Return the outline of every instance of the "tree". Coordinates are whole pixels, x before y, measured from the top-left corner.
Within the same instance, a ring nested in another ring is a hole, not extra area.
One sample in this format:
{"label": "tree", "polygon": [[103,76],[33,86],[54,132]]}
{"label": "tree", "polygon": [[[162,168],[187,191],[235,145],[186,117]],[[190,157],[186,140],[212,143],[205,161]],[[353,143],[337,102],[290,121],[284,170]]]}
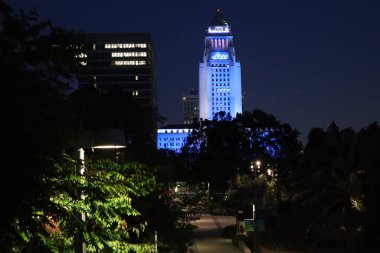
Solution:
{"label": "tree", "polygon": [[[99,93],[95,90],[73,93],[69,88],[72,76],[77,71],[78,63],[75,58],[81,51],[81,35],[55,27],[49,22],[38,22],[36,11],[29,14],[22,12],[17,15],[5,14],[0,39],[0,66],[3,71],[3,89],[1,93],[1,135],[3,143],[8,148],[0,154],[4,165],[0,179],[0,200],[3,204],[0,213],[0,252],[48,252],[52,250],[63,251],[72,248],[73,234],[82,234],[86,240],[90,251],[127,249],[131,251],[143,248],[152,249],[152,245],[145,241],[131,237],[127,240],[131,230],[140,231],[145,225],[135,220],[132,216],[139,214],[131,205],[130,196],[141,197],[154,188],[151,184],[152,177],[134,178],[130,175],[123,174],[127,169],[120,165],[102,162],[93,163],[89,168],[87,177],[82,178],[77,175],[78,164],[65,156],[64,151],[71,145],[73,130],[81,129],[81,118],[91,128],[124,126],[122,128],[137,127],[125,114],[113,114],[113,109],[119,107],[121,99],[111,94],[107,96]],[[83,114],[89,112],[93,104],[99,107],[98,114],[88,118],[83,118]],[[87,224],[82,224],[76,215],[83,211],[89,214]],[[76,197],[75,189],[83,189],[88,197],[83,201]],[[80,107],[80,99],[91,93],[88,107]],[[142,119],[139,123],[145,129],[150,128]],[[133,140],[140,138],[135,130]],[[96,121],[96,116],[104,121]],[[98,178],[91,175],[105,176]]]}
{"label": "tree", "polygon": [[[183,155],[190,159],[190,162],[195,165],[195,170],[200,181],[205,181],[210,182],[211,186],[218,190],[226,190],[228,187],[228,180],[234,177],[234,175],[238,172],[239,168],[240,157],[239,153],[242,140],[242,135],[237,124],[234,124],[228,117],[224,117],[224,114],[216,114],[216,117],[211,121],[203,121],[198,127],[188,138],[187,142],[182,149]],[[217,120],[218,118],[222,120]]]}
{"label": "tree", "polygon": [[275,204],[277,204],[275,200],[276,196],[275,191],[276,180],[271,180],[266,177],[266,175],[261,175],[257,178],[251,177],[245,174],[241,174],[236,176],[236,178],[230,183],[231,192],[226,202],[226,206],[232,209],[230,213],[236,214],[240,210],[251,210],[252,206],[252,203],[254,203],[257,209],[268,209],[273,208]]}
{"label": "tree", "polygon": [[303,161],[301,165],[292,175],[291,193],[294,204],[301,207],[305,224],[304,232],[315,242],[332,246],[346,247],[354,249],[353,245],[346,245],[350,242],[354,242],[356,232],[364,212],[363,193],[360,186],[361,176],[360,155],[364,151],[358,144],[358,135],[351,129],[345,129],[341,130],[333,121],[326,132],[317,128],[312,130],[309,135],[309,141],[305,149]]}
{"label": "tree", "polygon": [[283,124],[275,119],[275,117],[267,114],[259,110],[255,110],[251,113],[247,111],[233,119],[223,113],[217,114],[212,121],[204,121],[194,124],[194,130],[188,138],[182,150],[183,155],[198,172],[198,176],[201,180],[212,182],[214,187],[224,190],[228,187],[228,181],[233,179],[236,174],[252,174],[250,166],[253,161],[260,160],[264,166],[268,165],[278,173],[280,182],[285,185],[285,181],[292,169],[295,165],[300,154],[301,146],[297,139],[299,133],[287,124]]}
{"label": "tree", "polygon": [[194,226],[190,224],[189,219],[182,210],[183,204],[172,200],[172,196],[165,194],[165,192],[158,188],[155,192],[143,198],[137,200],[135,206],[142,212],[141,220],[148,220],[148,225],[146,228],[146,232],[143,236],[146,238],[153,238],[156,230],[158,234],[158,252],[177,253],[184,253],[188,252],[188,248],[193,240],[193,232]]}
{"label": "tree", "polygon": [[4,164],[0,181],[0,200],[3,204],[0,213],[0,251],[6,252],[23,238],[17,232],[24,229],[30,231],[39,231],[41,223],[35,219],[37,210],[46,210],[50,208],[51,188],[44,179],[55,176],[57,172],[54,168],[54,160],[59,159],[66,144],[66,129],[65,93],[68,89],[71,74],[77,66],[74,60],[74,55],[81,49],[75,46],[80,40],[80,35],[52,26],[50,22],[38,22],[37,15],[34,11],[29,14],[22,12],[18,15],[4,14],[3,29],[0,35],[0,67],[2,71],[2,91],[0,96],[1,106],[1,138],[6,149],[1,153],[1,159]]}
{"label": "tree", "polygon": [[357,144],[359,153],[357,161],[359,170],[360,184],[364,198],[363,197],[364,213],[363,227],[361,229],[363,232],[360,241],[360,247],[367,252],[375,250],[378,246],[377,242],[380,240],[378,230],[380,223],[379,212],[380,214],[380,188],[379,190],[380,182],[380,128],[376,121],[367,127],[360,130],[358,134],[358,139]]}
{"label": "tree", "polygon": [[[75,235],[81,235],[87,246],[87,252],[155,252],[153,245],[138,239],[140,234],[144,232],[147,223],[138,219],[140,212],[132,206],[132,199],[149,195],[155,187],[155,181],[148,168],[140,164],[132,163],[121,164],[106,160],[100,160],[87,162],[84,176],[78,174],[78,163],[69,158],[62,163],[56,164],[60,173],[59,177],[47,179],[54,187],[54,194],[51,198],[55,208],[43,214],[50,218],[50,223],[46,225],[48,232],[45,236],[41,236],[42,241],[52,250],[58,252],[66,251],[72,247]],[[86,213],[86,221],[77,218],[80,213]],[[84,198],[78,198],[78,192],[86,194]],[[53,228],[53,233],[48,231]]]}

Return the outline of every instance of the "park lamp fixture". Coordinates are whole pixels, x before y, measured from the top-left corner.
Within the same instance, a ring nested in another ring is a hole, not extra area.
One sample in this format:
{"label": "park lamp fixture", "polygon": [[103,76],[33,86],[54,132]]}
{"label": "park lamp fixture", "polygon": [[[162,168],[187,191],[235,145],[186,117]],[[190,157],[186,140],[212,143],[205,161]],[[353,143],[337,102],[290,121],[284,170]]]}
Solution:
{"label": "park lamp fixture", "polygon": [[[80,135],[79,141],[77,145],[79,147],[78,152],[79,150],[80,168],[80,174],[83,176],[85,172],[85,161],[84,148],[101,149],[115,149],[126,148],[125,136],[123,130],[119,129],[101,129],[99,130],[89,130],[83,131]],[[76,242],[74,248],[75,253],[86,253],[86,245],[83,241],[82,242],[83,238],[76,238]],[[86,223],[86,214],[81,212],[81,220]],[[86,197],[83,191],[80,196],[82,200]]]}
{"label": "park lamp fixture", "polygon": [[83,131],[80,136],[78,146],[82,148],[103,149],[117,149],[126,147],[125,137],[122,129],[110,129],[90,130]]}

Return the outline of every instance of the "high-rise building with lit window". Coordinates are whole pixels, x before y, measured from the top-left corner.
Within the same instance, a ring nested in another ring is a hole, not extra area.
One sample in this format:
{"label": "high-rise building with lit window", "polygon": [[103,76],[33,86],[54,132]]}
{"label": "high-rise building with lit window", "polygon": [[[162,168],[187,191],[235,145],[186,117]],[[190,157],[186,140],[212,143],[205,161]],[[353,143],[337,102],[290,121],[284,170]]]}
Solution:
{"label": "high-rise building with lit window", "polygon": [[150,33],[100,33],[98,34],[85,34],[85,43],[84,52],[77,57],[83,67],[78,77],[79,87],[91,85],[102,91],[117,90],[138,100],[143,105],[148,105],[156,108],[156,86],[155,65],[153,44]]}
{"label": "high-rise building with lit window", "polygon": [[224,18],[220,10],[217,10],[211,23],[208,27],[205,39],[205,47],[203,56],[203,60],[199,65],[199,93],[200,119],[212,119],[215,114],[221,111],[228,113],[233,117],[238,113],[242,113],[242,101],[241,72],[240,63],[236,60],[235,49],[233,43],[233,38],[230,27]]}
{"label": "high-rise building with lit window", "polygon": [[190,93],[191,94],[182,95],[182,101],[183,119],[183,124],[192,124],[194,120],[199,118],[199,99],[198,90],[196,89],[192,89]]}

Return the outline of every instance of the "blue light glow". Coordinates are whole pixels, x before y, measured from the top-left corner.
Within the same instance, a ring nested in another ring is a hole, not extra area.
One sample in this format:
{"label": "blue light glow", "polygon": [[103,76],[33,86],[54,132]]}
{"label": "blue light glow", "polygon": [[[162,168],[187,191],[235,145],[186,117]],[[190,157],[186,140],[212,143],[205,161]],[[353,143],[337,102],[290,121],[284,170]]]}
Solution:
{"label": "blue light glow", "polygon": [[229,54],[224,52],[211,52],[211,56],[210,56],[212,60],[228,60],[229,58]]}

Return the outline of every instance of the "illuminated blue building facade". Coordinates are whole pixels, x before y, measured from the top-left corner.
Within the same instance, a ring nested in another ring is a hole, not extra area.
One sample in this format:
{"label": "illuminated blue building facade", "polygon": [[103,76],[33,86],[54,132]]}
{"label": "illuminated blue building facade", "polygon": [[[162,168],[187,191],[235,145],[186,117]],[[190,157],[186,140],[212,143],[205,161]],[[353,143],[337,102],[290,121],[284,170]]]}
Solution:
{"label": "illuminated blue building facade", "polygon": [[187,137],[191,133],[192,129],[189,129],[190,125],[180,124],[176,125],[168,125],[157,130],[157,149],[166,149],[171,150],[177,153],[181,153],[181,149],[185,142]]}
{"label": "illuminated blue building facade", "polygon": [[238,113],[242,113],[241,69],[240,63],[236,61],[235,49],[233,45],[233,37],[229,26],[225,20],[220,10],[217,11],[211,23],[208,27],[205,39],[205,48],[202,61],[199,66],[199,97],[200,119],[207,119],[211,120],[215,114],[221,111],[228,113],[233,117]]}
{"label": "illuminated blue building facade", "polygon": [[[225,20],[220,10],[217,10],[211,23],[208,27],[205,39],[205,47],[203,59],[199,66],[199,118],[204,120],[207,119],[211,120],[216,113],[223,111],[235,118],[237,113],[242,113],[242,100],[241,77],[241,72],[240,63],[236,61],[235,50],[233,43],[233,37],[229,26]],[[157,130],[157,149],[167,149],[172,150],[178,153],[181,152],[181,148],[185,142],[187,137],[192,131],[189,125],[168,125]]]}

